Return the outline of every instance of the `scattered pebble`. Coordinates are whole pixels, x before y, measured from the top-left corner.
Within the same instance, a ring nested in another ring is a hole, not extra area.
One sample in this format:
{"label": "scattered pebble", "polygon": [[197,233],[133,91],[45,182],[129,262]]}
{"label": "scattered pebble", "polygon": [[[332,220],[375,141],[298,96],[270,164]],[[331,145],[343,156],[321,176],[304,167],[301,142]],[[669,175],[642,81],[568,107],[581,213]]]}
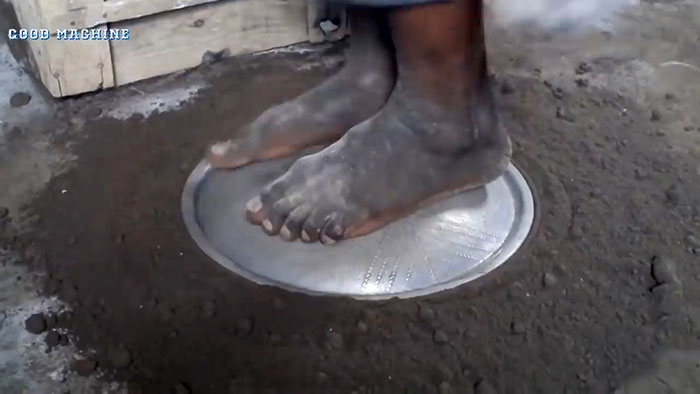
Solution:
{"label": "scattered pebble", "polygon": [[5,207],[0,207],[0,219],[3,219],[9,215],[9,209]]}
{"label": "scattered pebble", "polygon": [[194,27],[199,28],[203,26],[204,26],[205,22],[203,19],[197,19],[194,23]]}
{"label": "scattered pebble", "polygon": [[111,364],[116,368],[124,368],[131,364],[131,352],[127,349],[123,347],[113,347],[108,350],[108,357]]}
{"label": "scattered pebble", "polygon": [[368,331],[368,327],[366,323],[363,321],[359,321],[357,324],[357,328],[361,333],[365,333]]}
{"label": "scattered pebble", "polygon": [[555,275],[549,272],[544,274],[542,278],[542,282],[544,287],[549,288],[554,287],[557,283],[557,279]]}
{"label": "scattered pebble", "polygon": [[582,75],[588,73],[592,71],[592,68],[585,62],[581,62],[577,67],[575,71],[576,74],[578,75]]}
{"label": "scattered pebble", "polygon": [[683,303],[683,295],[681,286],[676,283],[667,283],[656,286],[652,290],[652,295],[656,305],[656,310],[660,319],[664,316],[675,315],[681,311]]}
{"label": "scattered pebble", "polygon": [[578,87],[584,88],[589,86],[589,81],[586,79],[582,78],[578,78],[574,80],[576,81],[575,82]]}
{"label": "scattered pebble", "polygon": [[521,323],[516,321],[511,323],[511,331],[515,334],[521,334],[525,332],[526,331],[525,326]]}
{"label": "scattered pebble", "polygon": [[46,336],[45,338],[45,342],[48,347],[51,348],[58,346],[60,343],[60,339],[61,335],[56,331],[55,330],[51,330]]}
{"label": "scattered pebble", "polygon": [[552,93],[555,98],[556,99],[560,100],[564,98],[565,97],[565,93],[563,89],[559,87],[553,87],[551,90]]}
{"label": "scattered pebble", "polygon": [[25,329],[30,333],[37,335],[43,333],[46,329],[46,321],[44,315],[40,313],[34,314],[25,320]]}
{"label": "scattered pebble", "polygon": [[447,342],[448,341],[448,337],[446,333],[442,330],[436,330],[434,333],[433,338],[436,343],[442,344]]}
{"label": "scattered pebble", "polygon": [[675,95],[671,93],[666,93],[665,95],[665,99],[667,100],[671,100],[675,99]]}
{"label": "scattered pebble", "polygon": [[651,111],[651,116],[650,120],[653,122],[656,122],[661,120],[661,115],[659,111],[655,109]]}
{"label": "scattered pebble", "polygon": [[31,96],[28,94],[24,92],[18,92],[13,94],[10,98],[10,106],[14,108],[22,107],[28,105],[31,100]]}
{"label": "scattered pebble", "polygon": [[97,366],[97,361],[90,359],[81,359],[83,360],[78,360],[74,363],[73,368],[80,376],[86,377],[92,374],[95,370]]}
{"label": "scattered pebble", "polygon": [[556,117],[563,120],[573,123],[575,122],[575,120],[573,116],[567,111],[562,107],[558,107],[556,113]]}
{"label": "scattered pebble", "polygon": [[676,265],[674,261],[665,257],[655,256],[652,260],[652,275],[655,280],[659,285],[666,284],[676,284],[680,283],[677,274],[676,269]]}

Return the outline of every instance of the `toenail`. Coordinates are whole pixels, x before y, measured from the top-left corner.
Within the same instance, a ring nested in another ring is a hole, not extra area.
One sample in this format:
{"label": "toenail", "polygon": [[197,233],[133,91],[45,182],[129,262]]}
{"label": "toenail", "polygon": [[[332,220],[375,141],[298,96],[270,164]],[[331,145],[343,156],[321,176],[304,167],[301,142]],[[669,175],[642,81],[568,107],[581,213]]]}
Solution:
{"label": "toenail", "polygon": [[311,240],[311,239],[307,232],[304,230],[303,232],[302,230],[301,236],[302,240],[306,242],[310,242]]}
{"label": "toenail", "polygon": [[227,153],[231,146],[231,142],[222,142],[216,144],[211,147],[211,153],[215,155],[219,156],[223,155]]}
{"label": "toenail", "polygon": [[338,225],[335,225],[333,229],[333,234],[339,237],[343,235],[343,230],[342,226]]}
{"label": "toenail", "polygon": [[333,239],[324,234],[323,234],[321,238],[322,243],[326,245],[330,245],[335,243],[337,241]]}
{"label": "toenail", "polygon": [[250,212],[256,213],[262,209],[263,205],[260,198],[259,197],[255,197],[255,198],[249,201],[246,205],[246,209]]}
{"label": "toenail", "polygon": [[270,220],[266,219],[262,222],[263,229],[264,228],[267,232],[272,231],[273,227],[273,226]]}
{"label": "toenail", "polygon": [[292,235],[290,230],[286,227],[288,226],[283,226],[280,231],[280,237],[285,240],[290,240],[292,239]]}

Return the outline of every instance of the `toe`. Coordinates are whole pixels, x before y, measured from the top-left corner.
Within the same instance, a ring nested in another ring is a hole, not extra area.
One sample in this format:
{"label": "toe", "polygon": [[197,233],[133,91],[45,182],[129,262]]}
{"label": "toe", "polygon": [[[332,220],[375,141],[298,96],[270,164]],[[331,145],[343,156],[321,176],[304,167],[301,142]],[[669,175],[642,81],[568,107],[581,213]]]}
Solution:
{"label": "toe", "polygon": [[206,156],[207,161],[217,168],[234,168],[242,166],[249,163],[252,159],[250,155],[245,150],[241,149],[240,145],[231,140],[225,142],[221,142],[213,145],[208,149]]}
{"label": "toe", "polygon": [[303,242],[310,243],[314,243],[319,241],[321,234],[321,232],[325,224],[327,216],[325,212],[318,211],[314,211],[309,215],[302,228],[301,232],[300,237]]}
{"label": "toe", "polygon": [[326,245],[330,245],[335,243],[343,239],[344,231],[343,222],[342,218],[339,214],[335,213],[328,216],[325,222],[325,224],[320,234],[320,242]]}
{"label": "toe", "polygon": [[286,241],[292,242],[300,238],[303,225],[307,218],[311,210],[308,206],[304,205],[296,208],[290,212],[284,224],[280,230],[280,237]]}
{"label": "toe", "polygon": [[292,198],[288,197],[280,200],[273,204],[269,209],[265,209],[265,217],[262,222],[263,230],[269,235],[278,235],[286,221],[287,217],[299,204]]}
{"label": "toe", "polygon": [[260,194],[251,199],[246,205],[246,214],[247,218],[251,223],[256,224],[261,224],[265,218],[264,206]]}
{"label": "toe", "polygon": [[[254,224],[263,225],[264,230],[273,232],[274,228],[273,219],[276,219],[273,210],[273,205],[277,202],[283,199],[286,189],[286,182],[279,180],[267,186],[263,190],[260,194],[249,201],[246,205],[246,215],[249,221]],[[281,226],[284,220],[278,225]],[[265,222],[266,218],[269,221]]]}

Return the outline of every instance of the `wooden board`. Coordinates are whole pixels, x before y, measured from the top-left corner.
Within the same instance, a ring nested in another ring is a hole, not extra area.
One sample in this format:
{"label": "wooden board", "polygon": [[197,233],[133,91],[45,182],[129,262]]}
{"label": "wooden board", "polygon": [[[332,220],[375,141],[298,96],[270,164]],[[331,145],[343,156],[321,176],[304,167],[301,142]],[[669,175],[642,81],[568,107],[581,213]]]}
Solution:
{"label": "wooden board", "polygon": [[28,41],[30,64],[53,97],[64,97],[121,85],[198,66],[206,53],[220,53],[230,56],[252,53],[309,41],[315,42],[334,41],[346,36],[347,19],[344,13],[332,16],[341,24],[333,33],[321,32],[317,23],[327,17],[328,9],[317,0],[11,0],[22,29],[49,29],[55,36],[56,30],[86,29],[130,29],[130,40],[107,41],[65,40]]}
{"label": "wooden board", "polygon": [[226,1],[136,20],[112,24],[111,28],[131,28],[131,38],[127,41],[111,41],[116,84],[120,85],[201,65],[204,54],[222,52],[232,56],[257,52],[301,42],[308,41],[306,2],[300,1],[269,0],[237,0]]}
{"label": "wooden board", "polygon": [[181,9],[201,4],[214,2],[219,0],[95,0],[22,0],[36,3],[42,17],[42,26],[54,32],[58,29],[72,29],[91,28],[110,23],[143,17],[168,11]]}
{"label": "wooden board", "polygon": [[[30,60],[37,77],[42,81],[49,92],[56,97],[63,97],[115,86],[112,64],[111,52],[108,41],[58,41],[53,39],[45,41],[29,41]],[[35,0],[12,0],[20,24],[23,28],[30,29],[44,28],[42,15]],[[106,28],[105,24],[97,28]]]}

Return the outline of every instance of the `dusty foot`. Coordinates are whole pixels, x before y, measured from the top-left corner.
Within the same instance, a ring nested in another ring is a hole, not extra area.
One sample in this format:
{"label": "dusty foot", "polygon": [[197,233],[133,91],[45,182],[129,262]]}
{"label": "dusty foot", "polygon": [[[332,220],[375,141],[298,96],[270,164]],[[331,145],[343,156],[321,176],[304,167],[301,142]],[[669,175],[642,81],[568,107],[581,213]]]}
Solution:
{"label": "dusty foot", "polygon": [[379,34],[374,22],[366,18],[362,22],[361,30],[354,39],[348,52],[346,66],[337,74],[317,87],[295,99],[269,109],[243,131],[240,136],[231,140],[213,145],[207,153],[207,160],[216,167],[234,168],[258,161],[285,156],[311,146],[326,144],[335,141],[352,127],[374,115],[384,106],[393,88],[395,82],[393,58]]}
{"label": "dusty foot", "polygon": [[422,203],[451,191],[480,187],[501,175],[510,161],[511,151],[510,139],[499,126],[489,89],[485,86],[478,98],[461,115],[442,113],[434,107],[418,105],[416,100],[406,100],[402,94],[395,94],[383,110],[375,116],[353,128],[338,141],[319,153],[299,159],[287,173],[267,187],[263,192],[247,204],[247,216],[252,223],[261,225],[267,234],[280,236],[289,242],[300,238],[306,242],[320,241],[325,244],[370,233],[410,212]]}

